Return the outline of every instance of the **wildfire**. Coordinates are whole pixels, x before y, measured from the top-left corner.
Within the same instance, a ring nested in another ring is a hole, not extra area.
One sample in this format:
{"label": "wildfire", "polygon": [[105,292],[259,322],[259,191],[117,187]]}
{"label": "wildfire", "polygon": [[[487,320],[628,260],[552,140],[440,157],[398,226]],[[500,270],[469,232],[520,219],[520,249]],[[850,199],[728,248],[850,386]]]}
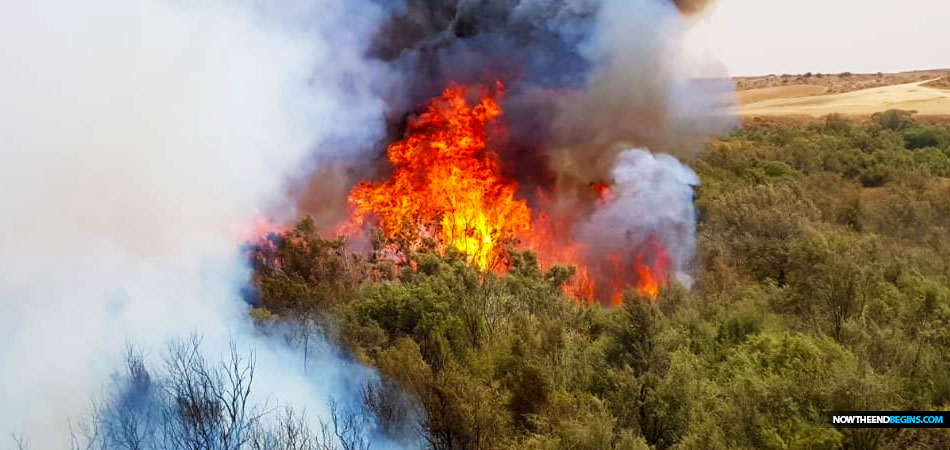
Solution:
{"label": "wildfire", "polygon": [[[537,253],[542,266],[549,267],[555,264],[569,264],[575,267],[574,276],[564,286],[564,292],[576,300],[592,303],[599,299],[608,300],[614,306],[623,305],[623,293],[632,286],[642,298],[656,299],[662,287],[668,283],[672,261],[661,239],[655,234],[650,235],[632,251],[611,249],[599,252],[573,240],[574,232],[574,222],[563,217],[555,220],[548,212],[548,197],[539,192],[539,210],[530,232],[522,237],[522,242]],[[605,183],[590,183],[599,205],[605,206],[614,200],[610,185]],[[616,248],[624,248],[621,242]]]}
{"label": "wildfire", "polygon": [[[668,283],[671,261],[668,253],[660,240],[655,237],[651,237],[644,245],[645,249],[638,251],[635,258],[634,269],[638,279],[636,289],[641,295],[652,299],[656,299],[659,293],[661,287]],[[648,255],[653,258],[651,262],[647,262]]]}
{"label": "wildfire", "polygon": [[500,176],[496,153],[487,147],[489,133],[503,131],[496,122],[502,113],[497,98],[503,94],[503,87],[499,84],[493,89],[482,87],[480,100],[472,106],[467,100],[468,88],[453,84],[429,104],[426,112],[410,120],[405,138],[388,146],[388,158],[394,169],[393,177],[382,183],[363,182],[357,185],[348,198],[354,209],[353,221],[360,225],[372,216],[379,217],[380,227],[387,236],[402,242],[409,249],[417,248],[426,237],[436,238],[438,245],[454,247],[467,256],[472,263],[483,269],[493,268],[500,259],[501,243],[530,228],[530,212],[524,200],[515,200],[516,184]]}
{"label": "wildfire", "polygon": [[[522,242],[537,253],[541,266],[548,267],[555,264],[569,264],[575,266],[574,276],[563,287],[565,293],[572,298],[592,304],[597,298],[597,286],[587,266],[584,262],[587,249],[582,245],[565,239],[573,234],[572,225],[569,221],[552,219],[551,215],[541,210],[537,215],[533,229],[522,237]],[[544,204],[546,197],[542,193],[539,197]]]}
{"label": "wildfire", "polygon": [[[615,251],[598,254],[573,240],[573,220],[555,218],[547,211],[545,194],[539,193],[539,209],[533,213],[525,201],[516,198],[517,183],[500,175],[497,153],[491,147],[492,137],[504,136],[499,100],[504,92],[500,83],[492,87],[481,86],[471,89],[454,83],[431,101],[423,113],[409,120],[404,138],[388,146],[387,155],[393,169],[391,177],[381,182],[362,181],[352,191],[348,199],[353,208],[350,224],[357,229],[370,220],[376,220],[384,235],[402,252],[419,248],[428,240],[433,240],[439,249],[455,248],[482,270],[501,270],[505,243],[519,240],[537,253],[543,267],[559,263],[575,265],[575,275],[563,288],[572,298],[591,303],[601,298],[620,306],[624,290],[633,286],[642,297],[655,299],[669,277],[670,259],[659,239],[652,237],[631,255]],[[612,189],[607,183],[591,183],[601,207],[613,201]],[[470,102],[468,96],[478,92],[478,99]]]}

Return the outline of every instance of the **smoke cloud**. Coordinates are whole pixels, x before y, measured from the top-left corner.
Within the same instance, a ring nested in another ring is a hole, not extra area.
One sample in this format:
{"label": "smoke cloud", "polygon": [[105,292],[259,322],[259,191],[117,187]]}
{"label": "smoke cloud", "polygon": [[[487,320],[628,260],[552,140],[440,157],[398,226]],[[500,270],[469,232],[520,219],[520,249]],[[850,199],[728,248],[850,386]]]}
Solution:
{"label": "smoke cloud", "polygon": [[[661,236],[680,281],[689,284],[688,270],[695,247],[695,221],[691,193],[698,180],[676,160],[689,160],[703,148],[709,137],[729,132],[738,122],[729,111],[733,103],[733,84],[720,62],[688,52],[683,44],[692,23],[691,16],[702,12],[711,1],[627,0],[439,0],[433,1],[407,0],[404,5],[392,9],[374,38],[369,54],[398,74],[385,94],[390,139],[402,137],[405,119],[452,81],[471,84],[501,81],[506,85],[502,119],[508,127],[507,141],[495,143],[503,175],[518,182],[520,196],[561,220],[575,224],[573,238],[588,249],[588,263],[609,265],[608,252],[617,246],[633,252],[650,236]],[[613,188],[622,194],[617,203],[601,209],[591,187],[610,180],[620,183]],[[319,193],[347,191],[353,180],[321,173]],[[380,159],[351,172],[358,179],[387,173],[386,161]],[[346,204],[321,201],[316,212],[325,213],[328,205],[345,212]],[[671,156],[649,158],[639,152],[624,152],[633,147]],[[633,181],[626,173],[649,177],[653,182]],[[538,191],[546,192],[542,200],[535,197]],[[329,184],[350,183],[333,189]]]}
{"label": "smoke cloud", "polygon": [[[688,16],[703,11],[710,1],[631,0],[438,0],[434,1],[410,0],[391,8],[371,42],[370,55],[392,73],[384,93],[389,140],[401,137],[406,117],[441,92],[450,81],[468,84],[501,81],[506,85],[505,119],[510,131],[509,141],[497,149],[505,175],[518,181],[524,196],[529,197],[539,187],[565,196],[588,190],[589,183],[608,179],[619,151],[636,146],[689,159],[703,147],[708,137],[727,132],[738,123],[728,111],[734,102],[732,81],[719,61],[687,53],[683,44],[691,23]],[[387,172],[382,146],[375,147],[376,158],[365,158],[357,164],[326,170],[311,178],[308,194],[302,195],[304,208],[331,223],[346,214],[345,194],[355,181]]]}
{"label": "smoke cloud", "polygon": [[655,155],[642,149],[630,149],[619,154],[611,176],[611,186],[610,201],[598,209],[578,227],[578,234],[580,239],[592,247],[593,251],[602,255],[611,252],[621,255],[634,255],[642,245],[649,245],[652,239],[659,239],[668,252],[671,264],[670,269],[680,283],[690,286],[692,282],[689,265],[693,260],[696,248],[695,232],[697,217],[693,203],[694,189],[699,183],[699,178],[692,170],[670,155]]}
{"label": "smoke cloud", "polygon": [[[583,86],[559,98],[554,124],[554,146],[567,149],[561,157],[569,156],[572,167],[594,169],[588,176],[607,175],[619,149],[632,145],[687,158],[700,150],[708,137],[728,131],[735,123],[734,118],[726,112],[732,93],[731,81],[723,70],[716,71],[715,62],[690,60],[683,50],[683,40],[688,28],[682,17],[671,5],[651,0],[604,0],[596,20],[595,30],[582,46],[584,56],[590,67]],[[705,66],[704,78],[697,77],[695,65]]]}
{"label": "smoke cloud", "polygon": [[316,418],[325,417],[327,399],[354,401],[353,386],[376,377],[371,371],[343,361],[331,348],[312,353],[305,371],[297,354],[251,331],[239,292],[249,275],[238,246],[248,231],[242,229],[259,211],[287,218],[296,214],[286,194],[286,178],[308,170],[314,154],[371,145],[383,133],[382,106],[375,92],[382,71],[361,56],[369,35],[384,14],[377,8],[344,0],[282,3],[281,10],[248,1],[181,2],[160,0],[90,1],[41,0],[8,5],[0,20],[5,37],[0,43],[0,138],[0,340],[0,434],[22,433],[34,448],[65,448],[70,422],[80,420],[113,371],[119,370],[126,341],[147,349],[157,360],[167,340],[186,337],[195,329],[204,336],[203,349],[211,362],[227,352],[229,340],[257,352],[256,398],[300,407]]}
{"label": "smoke cloud", "polygon": [[[297,216],[298,206],[331,222],[346,210],[345,194],[357,179],[375,175],[382,166],[382,144],[401,133],[406,116],[453,80],[465,83],[501,79],[508,87],[504,108],[511,135],[499,152],[501,168],[527,192],[541,186],[571,200],[594,181],[613,179],[618,198],[580,223],[578,235],[594,248],[607,238],[635,244],[637,233],[659,232],[679,271],[685,267],[694,247],[690,193],[696,178],[670,157],[623,149],[642,147],[687,159],[707,136],[727,130],[735,122],[724,113],[732,87],[716,62],[691,60],[680,47],[688,24],[683,15],[699,12],[707,2],[656,0],[407,0],[403,3],[344,0],[294,0],[286,2],[141,0],[109,1],[36,0],[8,7],[0,22],[6,38],[0,42],[0,138],[0,342],[0,433],[23,432],[35,448],[65,448],[70,421],[85,414],[89,401],[120,366],[126,341],[158,351],[168,341],[200,330],[209,361],[227,352],[230,341],[257,351],[259,399],[289,402],[316,417],[325,417],[327,399],[356,402],[353,386],[373,381],[376,375],[323,346],[304,368],[298,353],[252,331],[240,293],[250,274],[238,246],[258,212],[283,220]],[[649,221],[631,211],[661,211]],[[374,448],[393,446],[381,438]]]}

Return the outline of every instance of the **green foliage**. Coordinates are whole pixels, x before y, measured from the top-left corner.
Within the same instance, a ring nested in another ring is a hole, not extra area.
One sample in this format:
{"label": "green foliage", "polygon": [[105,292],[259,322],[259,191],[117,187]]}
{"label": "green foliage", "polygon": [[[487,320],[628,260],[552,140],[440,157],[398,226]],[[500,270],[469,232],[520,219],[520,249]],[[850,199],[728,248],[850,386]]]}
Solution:
{"label": "green foliage", "polygon": [[306,218],[273,248],[260,252],[255,274],[264,305],[252,314],[260,322],[308,318],[331,324],[332,338],[363,362],[380,370],[388,384],[368,389],[367,402],[379,415],[382,430],[418,430],[430,449],[888,449],[949,447],[950,435],[928,430],[839,430],[823,426],[819,412],[834,409],[937,409],[950,407],[950,231],[950,127],[917,125],[909,113],[890,111],[861,126],[836,116],[805,126],[748,126],[715,144],[692,163],[702,180],[696,203],[700,212],[698,270],[691,290],[673,283],[652,303],[628,293],[623,309],[579,306],[562,294],[561,285],[574,274],[570,266],[541,270],[533,253],[510,250],[508,274],[479,273],[454,252],[419,251],[405,267],[348,253],[342,241],[322,239]]}
{"label": "green foliage", "polygon": [[911,112],[902,110],[890,110],[882,113],[875,113],[872,117],[872,121],[880,127],[898,131],[915,126]]}
{"label": "green foliage", "polygon": [[915,128],[908,130],[903,134],[906,148],[913,150],[930,147],[942,149],[946,150],[950,144],[950,133],[945,129],[937,127],[928,127],[926,128]]}

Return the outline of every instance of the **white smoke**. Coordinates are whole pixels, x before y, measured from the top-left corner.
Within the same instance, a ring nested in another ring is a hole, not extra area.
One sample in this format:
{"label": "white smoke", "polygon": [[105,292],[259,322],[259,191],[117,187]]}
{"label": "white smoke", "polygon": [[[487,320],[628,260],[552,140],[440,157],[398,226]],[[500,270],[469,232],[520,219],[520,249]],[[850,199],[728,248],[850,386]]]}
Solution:
{"label": "white smoke", "polygon": [[670,256],[672,272],[680,283],[690,286],[692,281],[689,271],[696,249],[696,238],[695,234],[697,217],[694,205],[694,188],[699,185],[699,178],[689,167],[682,164],[675,157],[665,154],[655,155],[643,149],[631,149],[618,154],[612,174],[610,200],[580,226],[579,238],[593,247],[615,251],[622,249],[630,253],[653,236],[660,239]]}
{"label": "white smoke", "polygon": [[304,406],[310,415],[321,415],[330,396],[349,398],[345,387],[373,377],[368,370],[341,364],[330,349],[317,354],[319,374],[308,378],[289,354],[252,336],[238,291],[248,274],[238,249],[241,228],[259,211],[292,216],[283,195],[286,177],[325,142],[375,139],[381,132],[381,106],[373,92],[379,69],[361,59],[360,43],[375,26],[380,12],[346,0],[316,0],[307,8],[285,1],[280,12],[242,1],[181,2],[173,0],[40,0],[6,4],[0,23],[0,231],[0,434],[23,433],[35,448],[66,448],[69,421],[78,419],[112,372],[120,368],[122,348],[128,340],[157,354],[168,339],[185,337],[195,329],[204,335],[209,358],[217,360],[231,338],[258,351],[257,395]]}

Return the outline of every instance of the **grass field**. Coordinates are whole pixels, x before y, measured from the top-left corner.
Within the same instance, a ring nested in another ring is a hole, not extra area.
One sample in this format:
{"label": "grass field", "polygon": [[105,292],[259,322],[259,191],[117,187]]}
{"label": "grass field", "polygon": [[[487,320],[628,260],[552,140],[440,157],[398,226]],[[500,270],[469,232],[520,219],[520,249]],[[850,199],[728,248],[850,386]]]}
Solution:
{"label": "grass field", "polygon": [[816,75],[776,76],[745,78],[737,78],[737,112],[745,118],[754,117],[819,117],[831,114],[840,114],[856,118],[864,117],[891,109],[913,111],[920,117],[950,117],[950,71],[922,71],[897,74],[850,75]]}

